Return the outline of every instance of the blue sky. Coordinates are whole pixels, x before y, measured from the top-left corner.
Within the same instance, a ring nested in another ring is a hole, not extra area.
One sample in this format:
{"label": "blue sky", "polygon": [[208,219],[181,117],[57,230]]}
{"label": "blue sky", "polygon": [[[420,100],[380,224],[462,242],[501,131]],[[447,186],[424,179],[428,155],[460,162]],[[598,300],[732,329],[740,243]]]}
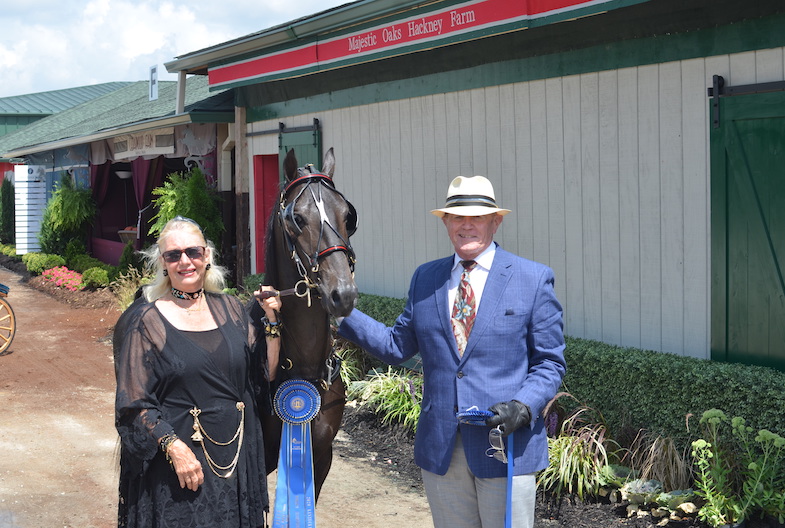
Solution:
{"label": "blue sky", "polygon": [[211,0],[170,1],[150,0],[28,0],[23,2],[7,2],[2,9],[2,31],[0,35],[0,97],[26,94],[114,81],[147,80],[151,66],[158,65],[159,80],[174,80],[175,76],[167,73],[163,64],[181,55],[208,47],[347,3],[351,0],[230,0],[226,2]]}

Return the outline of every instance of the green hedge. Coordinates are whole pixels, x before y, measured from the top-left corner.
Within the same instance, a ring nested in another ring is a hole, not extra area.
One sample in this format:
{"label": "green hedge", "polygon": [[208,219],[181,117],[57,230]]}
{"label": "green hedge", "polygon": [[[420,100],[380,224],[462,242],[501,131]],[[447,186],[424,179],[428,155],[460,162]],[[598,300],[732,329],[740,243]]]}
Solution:
{"label": "green hedge", "polygon": [[[718,362],[651,351],[620,347],[589,340],[567,337],[566,359],[568,368],[562,389],[571,394],[581,403],[597,409],[604,416],[614,437],[623,437],[626,431],[635,434],[640,428],[671,437],[684,447],[698,435],[698,423],[704,411],[714,408],[723,409],[728,416],[742,416],[750,427],[766,429],[785,437],[785,373],[770,368]],[[361,293],[356,306],[363,312],[388,325],[392,325],[405,307],[405,300]]]}
{"label": "green hedge", "polygon": [[567,338],[566,358],[568,369],[563,388],[582,403],[601,411],[615,437],[625,428],[645,429],[672,437],[683,447],[698,434],[698,423],[704,411],[714,408],[723,409],[728,416],[740,416],[746,419],[749,426],[758,429],[767,429],[785,437],[785,373],[769,368],[719,362],[631,348],[623,348],[585,339]]}
{"label": "green hedge", "polygon": [[397,318],[404,310],[406,299],[394,298],[360,293],[358,298],[357,307],[360,311],[389,326],[392,326]]}

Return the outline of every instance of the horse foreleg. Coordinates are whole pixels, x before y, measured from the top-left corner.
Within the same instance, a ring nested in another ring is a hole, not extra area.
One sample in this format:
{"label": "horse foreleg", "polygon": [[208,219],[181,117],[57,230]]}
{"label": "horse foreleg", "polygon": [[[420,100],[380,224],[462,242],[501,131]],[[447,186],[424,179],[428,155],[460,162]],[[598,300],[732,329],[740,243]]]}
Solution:
{"label": "horse foreleg", "polygon": [[330,470],[333,456],[332,443],[341,425],[345,403],[345,388],[342,381],[339,377],[331,386],[329,390],[322,394],[322,403],[320,411],[311,423],[312,427],[315,495],[317,500],[323,484]]}
{"label": "horse foreleg", "polygon": [[278,462],[280,449],[282,428],[282,421],[277,416],[268,414],[263,412],[260,417],[262,425],[265,455],[265,468],[268,475],[276,470]]}

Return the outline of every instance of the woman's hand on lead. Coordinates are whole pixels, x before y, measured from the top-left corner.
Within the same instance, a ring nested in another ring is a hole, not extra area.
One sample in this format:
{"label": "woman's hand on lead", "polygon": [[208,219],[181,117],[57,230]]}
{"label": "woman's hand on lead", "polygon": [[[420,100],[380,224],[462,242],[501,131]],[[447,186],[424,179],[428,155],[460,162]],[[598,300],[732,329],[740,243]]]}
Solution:
{"label": "woman's hand on lead", "polygon": [[277,312],[281,311],[282,303],[279,295],[272,296],[261,300],[259,293],[268,291],[275,292],[276,290],[270,286],[263,285],[255,292],[255,297],[262,307],[268,320],[275,323],[277,320]]}

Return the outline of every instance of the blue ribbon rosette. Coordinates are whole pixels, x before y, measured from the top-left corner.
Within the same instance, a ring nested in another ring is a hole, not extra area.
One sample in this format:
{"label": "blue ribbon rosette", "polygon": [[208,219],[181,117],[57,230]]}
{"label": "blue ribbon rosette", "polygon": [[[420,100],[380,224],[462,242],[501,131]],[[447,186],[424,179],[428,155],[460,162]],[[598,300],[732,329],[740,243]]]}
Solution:
{"label": "blue ribbon rosette", "polygon": [[275,502],[273,520],[273,528],[315,528],[315,502],[311,428],[309,423],[320,410],[321,399],[315,386],[309,382],[299,379],[291,379],[283,382],[275,393],[274,404],[275,412],[283,422],[281,444],[279,455]]}

